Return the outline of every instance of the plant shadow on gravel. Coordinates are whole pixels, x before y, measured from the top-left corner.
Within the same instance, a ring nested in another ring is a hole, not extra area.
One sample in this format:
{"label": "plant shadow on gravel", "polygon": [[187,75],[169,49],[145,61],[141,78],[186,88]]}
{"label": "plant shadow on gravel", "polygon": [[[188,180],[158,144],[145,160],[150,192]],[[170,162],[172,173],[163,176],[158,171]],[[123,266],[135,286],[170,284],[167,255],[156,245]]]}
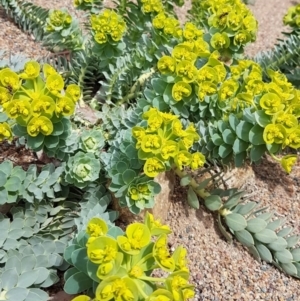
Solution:
{"label": "plant shadow on gravel", "polygon": [[256,178],[262,181],[267,184],[267,187],[270,192],[274,192],[274,191],[279,185],[287,193],[288,197],[293,197],[295,189],[294,189],[298,182],[294,183],[294,179],[297,179],[297,176],[292,177],[285,172],[280,166],[277,162],[273,161],[270,157],[266,156],[264,160],[258,164],[253,164],[252,169],[254,173]]}

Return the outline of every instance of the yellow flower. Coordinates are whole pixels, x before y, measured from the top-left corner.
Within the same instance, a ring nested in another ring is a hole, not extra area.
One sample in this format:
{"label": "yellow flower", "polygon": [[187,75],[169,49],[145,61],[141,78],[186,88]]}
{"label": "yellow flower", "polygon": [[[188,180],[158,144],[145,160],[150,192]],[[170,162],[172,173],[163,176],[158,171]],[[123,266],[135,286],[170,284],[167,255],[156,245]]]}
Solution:
{"label": "yellow flower", "polygon": [[287,113],[291,114],[298,118],[300,117],[300,105],[298,104],[294,104],[290,106],[289,106],[287,110]]}
{"label": "yellow flower", "polygon": [[233,11],[228,14],[227,22],[227,26],[234,31],[236,31],[242,26],[242,22],[243,18],[241,14],[240,14],[235,11]]}
{"label": "yellow flower", "polygon": [[116,259],[118,251],[118,245],[116,240],[110,237],[103,236],[99,236],[90,243],[87,246],[87,253],[89,260],[96,264],[102,265],[101,264],[110,262]]}
{"label": "yellow flower", "polygon": [[176,275],[171,278],[171,285],[173,296],[175,301],[179,301],[181,300],[180,293],[184,287],[185,288],[188,284],[188,280],[179,275]]}
{"label": "yellow flower", "polygon": [[173,134],[179,137],[181,137],[185,135],[185,132],[184,132],[182,124],[179,119],[175,119],[172,123],[172,130]]}
{"label": "yellow flower", "polygon": [[189,269],[187,265],[187,261],[186,258],[187,254],[187,250],[180,245],[175,250],[172,256],[173,257],[175,262],[176,270],[179,270],[189,272]]}
{"label": "yellow flower", "polygon": [[234,37],[234,40],[233,41],[235,45],[246,45],[249,41],[250,43],[251,38],[250,34],[246,31],[242,31],[244,30],[237,32]]}
{"label": "yellow flower", "polygon": [[253,15],[249,15],[243,19],[243,28],[249,32],[253,37],[254,39],[257,29],[257,22]]}
{"label": "yellow flower", "polygon": [[52,74],[48,76],[47,77],[46,82],[46,86],[49,91],[55,95],[58,95],[61,90],[63,89],[64,85],[64,81],[61,75],[57,74]]}
{"label": "yellow flower", "polygon": [[135,201],[137,201],[139,198],[139,192],[136,186],[132,186],[128,189],[128,193],[131,199]]}
{"label": "yellow flower", "polygon": [[5,68],[0,71],[0,82],[3,87],[7,88],[10,92],[14,92],[20,88],[21,84],[21,82],[18,75],[14,72],[12,71],[8,68]]}
{"label": "yellow flower", "polygon": [[107,37],[105,33],[101,31],[98,31],[94,36],[95,41],[99,44],[103,44],[107,42],[108,41]]}
{"label": "yellow flower", "polygon": [[148,212],[146,212],[145,224],[146,224],[149,229],[151,233],[151,235],[155,236],[163,234],[168,234],[173,233],[168,225],[164,225],[159,221],[161,220],[155,220],[152,214]]}
{"label": "yellow flower", "polygon": [[4,123],[0,123],[0,141],[2,141],[6,139],[9,140],[11,140],[13,136],[12,133],[12,132],[9,125],[5,122]]}
{"label": "yellow flower", "polygon": [[212,37],[210,42],[211,42],[212,47],[218,50],[220,49],[224,49],[229,47],[230,45],[230,41],[228,36],[225,32],[223,33],[216,32]]}
{"label": "yellow flower", "polygon": [[192,87],[187,83],[183,81],[179,81],[174,84],[172,88],[172,96],[175,101],[181,101],[182,99],[190,96],[192,92]]}
{"label": "yellow flower", "polygon": [[183,37],[187,40],[192,40],[198,37],[202,37],[203,33],[203,31],[198,29],[194,24],[190,22],[186,22],[185,25],[183,32]]}
{"label": "yellow flower", "polygon": [[205,156],[201,153],[199,152],[197,152],[192,154],[192,159],[190,165],[191,169],[194,170],[199,169],[197,168],[203,167],[206,162]]}
{"label": "yellow flower", "polygon": [[160,149],[162,145],[162,140],[160,136],[156,135],[145,135],[142,140],[141,143],[141,148],[144,152],[149,153],[156,154],[160,152]]}
{"label": "yellow flower", "polygon": [[148,158],[145,163],[144,166],[144,173],[149,177],[153,178],[157,176],[160,173],[164,172],[166,169],[163,162],[156,158]]}
{"label": "yellow flower", "polygon": [[224,101],[228,99],[229,98],[233,97],[237,91],[239,86],[237,82],[235,80],[229,79],[222,84],[218,92],[220,101]]}
{"label": "yellow flower", "polygon": [[160,113],[160,112],[157,111],[157,112],[150,115],[148,119],[148,127],[146,131],[149,132],[155,132],[162,127],[163,119]]}
{"label": "yellow flower", "polygon": [[59,98],[56,103],[56,109],[55,109],[57,116],[69,116],[73,114],[75,110],[75,103],[68,97],[64,96],[64,97]]}
{"label": "yellow flower", "polygon": [[166,16],[162,11],[161,13],[160,13],[153,18],[152,23],[154,28],[159,29],[163,29],[165,24],[165,21],[167,17]]}
{"label": "yellow flower", "polygon": [[262,80],[256,79],[252,79],[247,82],[246,88],[247,92],[252,94],[253,95],[258,95],[264,92],[265,90],[265,84]]}
{"label": "yellow flower", "polygon": [[281,160],[281,162],[280,160],[281,165],[285,171],[289,174],[291,172],[292,168],[297,161],[297,155],[286,155],[288,156],[284,156]]}
{"label": "yellow flower", "polygon": [[130,271],[129,274],[131,276],[135,278],[138,278],[144,275],[144,273],[142,269],[139,266],[135,265],[137,266],[133,266]]}
{"label": "yellow flower", "polygon": [[204,66],[198,70],[197,75],[197,81],[200,83],[206,81],[214,83],[217,83],[218,81],[218,76],[216,70],[209,66]]}
{"label": "yellow flower", "polygon": [[181,31],[178,31],[180,24],[178,20],[173,17],[169,17],[165,19],[164,24],[163,32],[167,35],[173,35],[173,36],[178,38],[181,34],[180,35]]}
{"label": "yellow flower", "polygon": [[117,276],[111,276],[103,280],[98,286],[95,294],[97,300],[106,301],[113,299],[117,301],[137,301],[139,294],[135,293],[139,290],[136,286],[134,281],[128,277],[121,278]]}
{"label": "yellow flower", "polygon": [[285,141],[284,145],[296,149],[300,148],[300,127],[297,127],[297,128],[290,132],[288,134]]}
{"label": "yellow flower", "polygon": [[39,76],[40,72],[40,64],[38,62],[34,61],[30,61],[26,63],[24,67],[24,72],[20,74],[20,78],[27,79],[34,79]]}
{"label": "yellow flower", "polygon": [[171,257],[167,244],[167,235],[162,233],[156,241],[153,248],[153,256],[157,264],[164,270],[168,272],[173,272],[175,268],[175,262],[173,257]]}
{"label": "yellow flower", "polygon": [[167,113],[161,112],[159,113],[162,118],[163,118],[163,122],[166,124],[170,123],[171,122],[177,118],[177,116],[171,113]]}
{"label": "yellow flower", "polygon": [[280,111],[280,112],[275,115],[274,114],[273,122],[276,124],[280,124],[284,126],[287,132],[289,132],[293,130],[294,128],[298,126],[298,119],[294,115],[286,113],[282,111]]}
{"label": "yellow flower", "polygon": [[51,121],[47,117],[43,116],[38,116],[40,117],[33,117],[29,122],[27,126],[27,131],[30,136],[35,137],[40,133],[41,133],[46,136],[51,135],[51,134],[53,131],[53,125]]}
{"label": "yellow flower", "polygon": [[102,236],[106,234],[108,230],[108,227],[106,223],[103,219],[96,217],[90,220],[87,226],[86,233],[92,237],[97,237]]}
{"label": "yellow flower", "polygon": [[138,254],[142,248],[146,246],[150,243],[151,239],[151,235],[149,229],[144,224],[138,223],[134,223],[127,226],[126,231],[126,236],[118,236],[117,239],[118,244],[121,249],[126,253],[133,255]]}
{"label": "yellow flower", "polygon": [[174,157],[178,151],[178,143],[174,141],[166,141],[162,146],[160,152],[161,155],[164,160],[168,160],[170,157]]}
{"label": "yellow flower", "polygon": [[54,101],[51,97],[44,95],[43,95],[38,99],[33,100],[31,104],[31,108],[32,116],[36,117],[41,116],[45,116],[51,119],[52,116],[56,105]]}
{"label": "yellow flower", "polygon": [[183,60],[177,64],[176,69],[177,75],[182,78],[182,81],[189,83],[193,82],[195,80],[197,73],[197,69],[192,62],[185,60]]}
{"label": "yellow flower", "polygon": [[171,292],[165,289],[157,289],[149,296],[149,300],[147,298],[147,301],[172,301],[173,300],[173,296],[172,296]]}
{"label": "yellow flower", "polygon": [[218,62],[218,64],[216,64],[212,67],[216,70],[218,77],[218,82],[220,83],[224,81],[226,76],[227,72],[223,64],[223,63]]}
{"label": "yellow flower", "polygon": [[5,107],[5,111],[9,117],[14,119],[19,118],[20,118],[25,121],[27,121],[31,114],[31,105],[28,100],[17,99],[13,99],[13,100],[9,102],[7,106]]}
{"label": "yellow flower", "polygon": [[281,100],[277,94],[273,93],[265,93],[261,98],[259,103],[260,105],[264,110],[267,115],[273,115],[277,113],[283,109],[284,107],[284,106],[281,101]]}
{"label": "yellow flower", "polygon": [[164,56],[160,58],[157,64],[158,70],[163,74],[171,74],[175,72],[176,68],[176,60],[172,57],[168,56]]}
{"label": "yellow flower", "polygon": [[192,157],[192,155],[187,151],[179,151],[174,158],[174,161],[177,167],[181,170],[182,170],[183,166],[187,166],[191,163]]}
{"label": "yellow flower", "polygon": [[198,38],[194,43],[194,50],[193,50],[196,55],[196,56],[201,57],[205,57],[209,56],[210,52],[210,48],[209,44],[205,41],[204,42],[203,38]]}
{"label": "yellow flower", "polygon": [[56,70],[50,65],[45,63],[44,65],[43,63],[43,72],[45,79],[49,76],[51,75],[55,75],[58,74]]}
{"label": "yellow flower", "polygon": [[66,90],[66,94],[67,96],[71,96],[72,100],[75,102],[77,102],[79,99],[81,95],[81,90],[79,86],[75,84],[71,84],[67,86]]}
{"label": "yellow flower", "polygon": [[282,125],[278,124],[268,124],[265,128],[263,134],[263,138],[266,143],[267,144],[271,144],[275,143],[277,144],[281,144],[285,141],[286,137],[286,131],[284,127]]}
{"label": "yellow flower", "polygon": [[8,103],[12,98],[12,94],[10,94],[9,90],[3,87],[0,87],[0,105],[3,106],[3,105]]}
{"label": "yellow flower", "polygon": [[70,25],[72,21],[72,19],[71,15],[60,10],[54,10],[50,13],[49,18],[50,25],[51,25],[55,27],[60,27],[66,25]]}
{"label": "yellow flower", "polygon": [[214,95],[217,91],[217,86],[213,83],[209,81],[204,81],[199,84],[198,93],[198,97],[200,102],[204,101],[205,96],[209,96]]}
{"label": "yellow flower", "polygon": [[190,50],[188,46],[180,44],[177,44],[173,49],[172,53],[172,57],[173,57],[178,61],[187,60],[193,62],[196,60],[196,54],[195,54]]}

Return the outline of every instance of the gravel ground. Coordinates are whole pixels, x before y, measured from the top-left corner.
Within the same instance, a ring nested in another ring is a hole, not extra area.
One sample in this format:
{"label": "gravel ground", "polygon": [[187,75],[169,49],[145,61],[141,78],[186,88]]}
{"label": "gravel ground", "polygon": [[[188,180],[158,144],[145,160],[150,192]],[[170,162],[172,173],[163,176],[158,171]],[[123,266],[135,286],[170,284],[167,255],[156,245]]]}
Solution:
{"label": "gravel ground", "polygon": [[[203,207],[196,211],[188,208],[185,201],[186,197],[182,189],[176,188],[171,205],[167,222],[174,231],[170,238],[171,248],[181,244],[188,248],[192,282],[196,285],[196,295],[194,300],[217,301],[256,301],[260,300],[289,301],[297,301],[300,297],[300,289],[298,280],[286,276],[271,265],[256,262],[253,258],[239,243],[235,242],[231,245],[224,240],[216,226],[215,217]],[[299,233],[300,201],[300,161],[295,167],[292,173],[288,177],[273,160],[267,157],[263,164],[250,168],[248,179],[242,187],[252,194],[252,200],[259,201],[273,209],[281,216],[285,216],[288,223],[296,228],[296,232]],[[247,54],[252,57],[260,51],[268,50],[272,48],[284,29],[282,25],[282,18],[289,6],[296,4],[291,0],[256,0],[256,4],[250,7],[259,22],[258,40],[247,48]],[[33,58],[49,54],[31,36],[23,33],[6,17],[2,10],[0,10],[0,22],[1,26],[0,37],[0,49],[5,50],[9,53],[14,54],[20,52]],[[72,6],[72,0],[32,0],[33,3],[49,8],[58,8],[67,7],[74,15],[74,10]],[[190,3],[186,3],[185,7],[178,12],[182,20]],[[59,297],[57,301],[65,301],[64,297]]]}

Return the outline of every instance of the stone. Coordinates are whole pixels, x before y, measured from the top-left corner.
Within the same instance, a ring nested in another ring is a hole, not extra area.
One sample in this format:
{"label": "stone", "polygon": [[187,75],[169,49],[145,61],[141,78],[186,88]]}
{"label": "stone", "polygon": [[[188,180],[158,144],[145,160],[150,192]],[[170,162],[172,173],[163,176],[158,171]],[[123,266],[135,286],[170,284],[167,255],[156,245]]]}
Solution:
{"label": "stone", "polygon": [[128,224],[134,222],[143,222],[145,214],[147,211],[152,214],[153,214],[154,218],[159,220],[164,224],[167,218],[170,204],[175,184],[175,176],[173,172],[165,172],[158,175],[154,180],[155,181],[160,184],[161,188],[161,192],[155,196],[155,203],[154,207],[150,209],[146,209],[142,211],[136,215],[130,212],[127,207],[120,207],[117,199],[113,197],[112,204],[113,209],[119,211],[119,216],[118,220],[125,224]]}

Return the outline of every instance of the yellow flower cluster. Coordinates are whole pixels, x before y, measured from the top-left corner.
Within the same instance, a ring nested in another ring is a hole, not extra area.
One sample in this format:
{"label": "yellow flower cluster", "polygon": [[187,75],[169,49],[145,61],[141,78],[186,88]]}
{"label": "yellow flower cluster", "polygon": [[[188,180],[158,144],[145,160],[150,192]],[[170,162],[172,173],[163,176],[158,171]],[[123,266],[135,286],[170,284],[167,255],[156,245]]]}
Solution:
{"label": "yellow flower cluster", "polygon": [[61,10],[50,10],[49,14],[49,18],[47,20],[46,31],[51,32],[55,30],[57,28],[61,29],[69,27],[72,22],[72,16],[65,11]]}
{"label": "yellow flower cluster", "polygon": [[143,119],[147,120],[148,125],[146,129],[138,126],[132,128],[133,137],[137,139],[136,148],[139,150],[138,155],[140,159],[145,160],[144,171],[147,176],[151,177],[155,177],[160,173],[166,170],[168,166],[174,165],[181,170],[184,166],[188,166],[195,170],[203,166],[205,162],[205,158],[204,155],[198,152],[191,154],[189,151],[193,144],[200,139],[193,124],[190,124],[184,131],[182,124],[177,116],[170,113],[163,113],[152,107],[150,110],[143,114]]}
{"label": "yellow flower cluster", "polygon": [[300,4],[297,5],[289,8],[287,14],[284,16],[283,21],[284,24],[289,26],[298,28],[300,25]]}
{"label": "yellow flower cluster", "polygon": [[204,0],[200,2],[200,9],[202,14],[207,22],[208,27],[212,29],[219,30],[211,37],[211,44],[214,49],[221,51],[228,48],[232,45],[237,46],[243,46],[250,42],[255,40],[257,29],[257,22],[250,10],[241,0]]}
{"label": "yellow flower cluster", "polygon": [[[218,91],[218,85],[223,82],[226,76],[226,70],[223,63],[216,59],[219,55],[216,51],[210,54],[209,50],[209,46],[201,37],[194,41],[186,41],[175,46],[172,52],[171,56],[164,56],[159,59],[157,66],[159,71],[163,74],[173,75],[176,79],[172,89],[172,96],[174,101],[178,102],[187,98],[192,94],[194,85],[196,91],[198,91],[198,97],[200,102],[204,101],[205,96],[210,96],[216,94]],[[198,70],[195,65],[196,58],[209,57],[208,62]]]}
{"label": "yellow flower cluster", "polygon": [[174,37],[179,39],[182,35],[182,29],[180,28],[180,24],[178,20],[174,17],[170,17],[163,11],[156,15],[153,19],[152,23],[154,28],[163,31],[165,35],[169,35]]}
{"label": "yellow flower cluster", "polygon": [[108,9],[104,9],[99,15],[91,15],[90,20],[94,38],[98,44],[104,44],[110,41],[110,37],[113,42],[117,42],[121,40],[123,35],[126,30],[126,24],[122,17],[112,10]]}
{"label": "yellow flower cluster", "polygon": [[[233,80],[237,81],[242,79],[244,86],[236,96],[230,102],[232,110],[237,110],[237,106],[241,110],[247,106],[252,106],[263,112],[270,123],[264,127],[263,138],[267,145],[278,144],[283,148],[288,147],[296,149],[300,148],[300,126],[298,120],[300,116],[300,90],[298,90],[289,83],[285,75],[276,71],[268,70],[268,74],[272,81],[267,83],[263,81],[263,72],[260,66],[252,61],[244,60],[240,60],[238,64],[230,67]],[[283,168],[290,174],[293,165],[297,160],[297,156],[293,155],[288,155],[279,160]]]}
{"label": "yellow flower cluster", "polygon": [[[98,267],[95,276],[100,280],[95,292],[95,300],[100,300],[107,301],[112,299],[117,300],[129,301],[148,300],[180,300],[184,301],[194,297],[194,286],[188,283],[189,271],[187,264],[187,250],[181,246],[177,247],[172,255],[168,249],[167,236],[171,231],[167,225],[163,225],[158,221],[154,219],[153,215],[147,212],[144,223],[134,223],[127,226],[125,233],[116,237],[110,236],[106,222],[100,218],[95,217],[90,220],[87,226],[86,232],[88,236],[88,240],[86,246],[88,260]],[[151,277],[151,271],[159,267],[164,271],[169,273],[168,277],[159,279],[159,285],[156,285],[158,278]],[[74,297],[73,301],[87,301],[91,299],[85,295]],[[144,286],[144,282],[151,283],[151,285]]]}
{"label": "yellow flower cluster", "polygon": [[265,128],[264,135],[264,139],[267,144],[282,144],[283,148],[287,146],[296,149],[300,147],[300,128],[298,120],[300,116],[300,90],[297,90],[287,79],[285,75],[277,71],[268,70],[268,74],[271,79],[269,83],[263,82],[262,77],[262,70],[260,66],[250,61],[243,61],[241,60],[237,66],[232,66],[231,69],[235,80],[242,77],[245,83],[244,89],[236,96],[248,100],[249,105],[254,105],[253,100],[255,97],[258,106],[257,109],[263,111],[269,118],[271,122]]}
{"label": "yellow flower cluster", "polygon": [[142,11],[145,13],[160,13],[164,10],[163,5],[161,0],[141,0],[142,4]]}
{"label": "yellow flower cluster", "polygon": [[[80,88],[76,85],[72,84],[67,87],[66,91],[62,94],[64,83],[62,76],[57,73],[54,68],[47,64],[43,65],[44,79],[40,76],[40,65],[35,61],[30,61],[25,64],[24,71],[18,74],[7,68],[0,70],[0,104],[9,118],[13,119],[20,125],[27,128],[28,135],[34,137],[40,134],[47,136],[53,132],[53,123],[58,122],[62,117],[72,115],[74,111],[76,102],[80,97],[81,93]],[[10,139],[12,135],[7,123],[3,123],[0,127],[0,139]]]}

